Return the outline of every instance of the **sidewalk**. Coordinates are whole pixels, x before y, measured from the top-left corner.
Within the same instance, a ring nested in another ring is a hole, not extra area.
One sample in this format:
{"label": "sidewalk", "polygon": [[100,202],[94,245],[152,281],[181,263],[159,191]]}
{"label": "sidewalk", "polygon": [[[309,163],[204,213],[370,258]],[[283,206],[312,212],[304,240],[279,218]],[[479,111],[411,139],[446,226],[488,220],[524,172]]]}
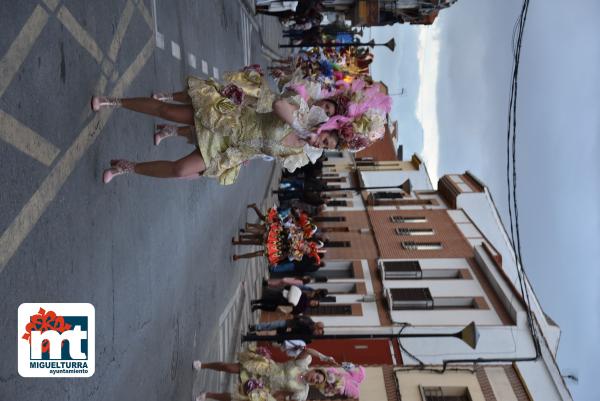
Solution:
{"label": "sidewalk", "polygon": [[[202,361],[217,361],[232,362],[237,359],[237,354],[241,348],[241,336],[246,330],[248,325],[258,322],[259,313],[251,313],[249,301],[259,297],[262,286],[262,279],[266,277],[268,272],[266,260],[262,258],[253,258],[237,262],[240,269],[244,269],[244,277],[219,319],[217,328],[211,340],[206,343],[205,352],[200,356]],[[195,373],[193,392],[194,397],[202,391],[234,391],[238,381],[237,376],[205,370]],[[271,191],[277,189],[281,176],[281,165],[275,163],[270,183],[266,189],[264,198],[259,207],[262,211],[276,204],[277,198]],[[256,222],[257,218],[253,211],[248,210],[247,222]],[[244,252],[251,252],[259,248],[244,247]]]}
{"label": "sidewalk", "polygon": [[276,17],[255,14],[255,0],[238,0],[240,4],[251,24],[253,29],[258,32],[260,39],[260,46],[262,54],[269,59],[284,58],[290,54],[289,49],[279,49],[278,45],[282,40],[283,36],[282,31],[284,30]]}

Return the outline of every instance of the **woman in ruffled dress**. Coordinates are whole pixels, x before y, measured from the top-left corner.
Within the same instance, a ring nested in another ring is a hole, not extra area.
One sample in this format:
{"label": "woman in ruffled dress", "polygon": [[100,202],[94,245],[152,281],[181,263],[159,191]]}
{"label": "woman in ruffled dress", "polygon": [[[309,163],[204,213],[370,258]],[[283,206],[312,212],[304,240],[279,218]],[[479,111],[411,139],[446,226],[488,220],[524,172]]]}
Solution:
{"label": "woman in ruffled dress", "polygon": [[208,369],[235,374],[239,374],[240,380],[238,392],[234,394],[205,392],[196,397],[196,401],[203,401],[208,398],[220,401],[303,401],[307,399],[310,386],[314,387],[327,397],[339,397],[360,398],[359,386],[366,376],[364,367],[345,363],[340,367],[330,367],[322,366],[315,368],[310,367],[313,355],[324,361],[337,364],[334,359],[309,348],[303,348],[296,358],[284,363],[277,363],[269,357],[252,350],[239,352],[239,363],[223,363],[219,362],[205,363],[194,361],[195,370]]}
{"label": "woman in ruffled dress", "polygon": [[[334,131],[316,134],[316,128],[338,112],[335,100],[325,99],[309,103],[300,96],[291,96],[273,101],[274,96],[270,93],[261,73],[254,68],[247,68],[239,72],[227,75],[225,79],[228,84],[222,85],[210,79],[206,80],[193,77],[188,77],[188,90],[167,96],[160,95],[155,98],[130,98],[122,99],[93,96],[92,107],[94,111],[112,107],[121,107],[165,119],[188,126],[171,132],[160,131],[154,142],[159,142],[165,136],[178,135],[185,136],[197,143],[197,149],[181,159],[174,161],[156,161],[137,163],[126,160],[112,160],[110,169],[104,171],[103,180],[106,184],[119,175],[131,173],[160,178],[175,178],[205,176],[217,178],[220,184],[227,185],[234,183],[244,162],[253,158],[263,156],[274,157],[281,160],[285,168],[291,171],[306,164],[320,156],[319,149],[332,149],[343,145]],[[184,104],[173,104],[161,100],[173,100]]]}
{"label": "woman in ruffled dress", "polygon": [[239,352],[239,363],[224,363],[218,362],[206,363],[194,362],[195,370],[207,369],[234,374],[239,374],[240,382],[238,392],[234,394],[205,392],[196,397],[196,401],[203,401],[207,398],[222,401],[238,400],[243,401],[303,401],[307,399],[310,386],[324,385],[326,378],[325,372],[321,369],[314,369],[310,367],[313,358],[307,351],[303,351],[296,358],[284,363],[277,363],[268,357],[251,350]]}

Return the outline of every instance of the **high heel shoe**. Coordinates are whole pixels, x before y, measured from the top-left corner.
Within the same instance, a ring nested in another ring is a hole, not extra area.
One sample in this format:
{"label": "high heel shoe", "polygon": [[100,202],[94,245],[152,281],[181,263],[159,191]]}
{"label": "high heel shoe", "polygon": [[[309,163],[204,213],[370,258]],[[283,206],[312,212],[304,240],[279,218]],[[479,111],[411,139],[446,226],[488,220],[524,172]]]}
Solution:
{"label": "high heel shoe", "polygon": [[174,125],[156,124],[156,131],[154,135],[154,142],[155,146],[158,146],[162,140],[172,136],[176,136],[178,134],[177,129],[178,127]]}
{"label": "high heel shoe", "polygon": [[103,183],[107,184],[115,177],[117,176],[134,172],[136,163],[130,161],[124,160],[111,160],[111,168],[104,171],[103,176]]}
{"label": "high heel shoe", "polygon": [[98,112],[102,108],[108,108],[121,107],[121,99],[117,98],[101,96],[93,96],[91,99],[91,106],[93,111]]}
{"label": "high heel shoe", "polygon": [[163,101],[161,102],[173,101],[173,94],[171,93],[167,93],[157,92],[152,94],[152,98],[156,100]]}

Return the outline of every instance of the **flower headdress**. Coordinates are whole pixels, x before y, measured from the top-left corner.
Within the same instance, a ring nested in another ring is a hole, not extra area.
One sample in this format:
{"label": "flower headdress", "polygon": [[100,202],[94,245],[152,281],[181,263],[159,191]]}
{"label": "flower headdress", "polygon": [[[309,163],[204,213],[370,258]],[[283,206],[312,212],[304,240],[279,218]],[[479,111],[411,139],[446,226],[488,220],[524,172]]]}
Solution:
{"label": "flower headdress", "polygon": [[333,130],[337,131],[341,142],[341,148],[353,152],[359,151],[369,146],[375,141],[381,139],[385,132],[385,115],[391,111],[391,97],[380,92],[378,86],[369,86],[362,79],[356,79],[349,84],[344,81],[338,82],[338,89],[330,93],[332,99],[340,106],[337,115],[332,117],[318,129],[319,133]]}
{"label": "flower headdress", "polygon": [[350,84],[342,80],[336,82],[336,88],[329,90],[325,89],[318,83],[308,80],[292,83],[287,86],[306,101],[313,100],[332,100],[336,105],[336,114],[329,119],[317,129],[318,134],[326,131],[337,131],[340,149],[357,152],[369,146],[375,141],[381,139],[385,132],[385,115],[391,111],[391,97],[380,92],[379,87],[375,85],[368,85],[363,79],[354,79]]}
{"label": "flower headdress", "polygon": [[317,386],[317,387],[321,393],[328,397],[337,396],[345,396],[351,398],[359,398],[360,394],[360,384],[364,379],[366,375],[365,367],[360,366],[356,366],[352,364],[344,364],[342,368],[331,367],[318,369],[325,377],[325,381]]}

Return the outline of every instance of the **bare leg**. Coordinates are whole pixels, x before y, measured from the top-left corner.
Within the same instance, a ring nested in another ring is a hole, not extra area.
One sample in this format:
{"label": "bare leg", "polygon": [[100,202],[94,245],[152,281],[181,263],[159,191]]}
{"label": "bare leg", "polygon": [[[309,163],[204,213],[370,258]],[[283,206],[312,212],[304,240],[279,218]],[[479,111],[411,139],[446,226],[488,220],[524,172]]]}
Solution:
{"label": "bare leg", "polygon": [[261,233],[261,234],[265,232],[265,227],[263,224],[257,223],[246,223],[246,230],[252,232],[257,233]]}
{"label": "bare leg", "polygon": [[231,401],[232,399],[231,394],[229,393],[216,393],[206,392],[206,398],[208,398],[220,401]]}
{"label": "bare leg", "polygon": [[202,364],[202,369],[208,369],[227,373],[236,374],[240,372],[240,363],[233,363],[213,362],[212,362]]}
{"label": "bare leg", "polygon": [[240,238],[237,240],[234,239],[236,238],[232,238],[232,244],[235,245],[263,245],[263,243],[262,239],[244,238]]}
{"label": "bare leg", "polygon": [[250,258],[264,256],[264,250],[260,250],[260,251],[253,252],[240,255],[234,254],[233,256],[233,260],[235,261],[241,259],[248,259]]}
{"label": "bare leg", "polygon": [[266,219],[266,217],[258,208],[256,204],[251,204],[246,207],[253,209],[256,213],[260,220],[265,221]]}
{"label": "bare leg", "polygon": [[176,92],[172,94],[173,96],[173,100],[179,102],[189,104],[193,103],[187,91],[182,91],[180,92]]}
{"label": "bare leg", "polygon": [[282,279],[268,279],[267,284],[268,282],[268,287],[282,287],[286,284],[285,283]]}
{"label": "bare leg", "polygon": [[180,126],[164,124],[157,124],[154,136],[154,141],[155,145],[159,145],[163,140],[169,137],[178,136],[186,138],[187,142],[193,144],[194,142],[193,136],[194,132],[194,127],[188,125],[184,126]]}
{"label": "bare leg", "polygon": [[160,178],[164,178],[187,177],[196,174],[201,174],[206,168],[204,161],[198,149],[183,158],[176,161],[155,161],[139,163],[135,165],[135,173],[142,175]]}
{"label": "bare leg", "polygon": [[194,125],[194,111],[192,105],[178,105],[166,103],[152,98],[125,98],[120,100],[122,107],[135,111],[158,117],[175,122],[188,125]]}
{"label": "bare leg", "polygon": [[238,236],[242,239],[251,240],[258,240],[262,239],[262,236],[256,233],[248,233],[244,234],[240,234],[240,236]]}

